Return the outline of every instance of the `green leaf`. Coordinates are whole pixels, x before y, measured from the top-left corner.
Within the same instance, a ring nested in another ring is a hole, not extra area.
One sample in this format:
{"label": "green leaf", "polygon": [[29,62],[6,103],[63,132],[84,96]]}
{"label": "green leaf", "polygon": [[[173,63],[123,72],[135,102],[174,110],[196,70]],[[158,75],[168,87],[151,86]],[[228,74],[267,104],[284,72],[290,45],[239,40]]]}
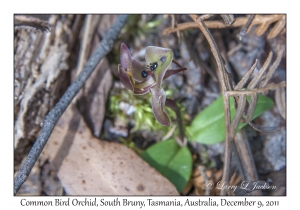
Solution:
{"label": "green leaf", "polygon": [[[221,96],[196,116],[189,127],[187,128],[187,132],[190,141],[195,141],[199,143],[206,144],[213,144],[218,143],[224,141],[225,137],[225,123],[224,114],[223,97]],[[252,120],[259,116],[264,112],[269,109],[273,107],[274,103],[271,99],[265,96],[258,94],[257,102],[252,119]],[[231,96],[230,100],[231,120],[236,112],[234,108],[234,101]],[[245,126],[247,123],[239,123],[238,130]],[[248,102],[250,99],[250,97],[247,97]]]}
{"label": "green leaf", "polygon": [[141,157],[164,176],[170,180],[175,186],[180,193],[183,190],[190,178],[192,171],[192,156],[187,146],[181,147],[177,144],[175,140],[167,140],[153,145],[147,149],[144,153],[142,153]]}

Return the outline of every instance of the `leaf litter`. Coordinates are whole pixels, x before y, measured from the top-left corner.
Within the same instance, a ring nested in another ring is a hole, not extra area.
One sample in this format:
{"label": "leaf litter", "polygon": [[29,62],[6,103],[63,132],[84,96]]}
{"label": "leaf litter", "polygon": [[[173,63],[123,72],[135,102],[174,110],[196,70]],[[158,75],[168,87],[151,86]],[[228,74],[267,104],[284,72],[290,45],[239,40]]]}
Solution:
{"label": "leaf litter", "polygon": [[104,141],[94,138],[79,114],[75,107],[71,105],[62,116],[54,130],[42,154],[42,159],[47,160],[57,169],[59,178],[65,190],[67,195],[178,195],[176,188],[164,177],[144,161],[132,150],[123,145],[117,143]]}

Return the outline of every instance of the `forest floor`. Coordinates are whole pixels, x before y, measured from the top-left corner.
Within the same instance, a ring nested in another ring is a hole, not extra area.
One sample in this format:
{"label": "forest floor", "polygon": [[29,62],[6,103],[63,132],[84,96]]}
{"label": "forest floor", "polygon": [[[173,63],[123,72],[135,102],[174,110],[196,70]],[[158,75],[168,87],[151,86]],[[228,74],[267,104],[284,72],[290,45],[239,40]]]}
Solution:
{"label": "forest floor", "polygon": [[[141,96],[135,95],[123,86],[119,79],[118,68],[120,61],[120,45],[125,42],[133,58],[145,61],[145,50],[147,46],[156,46],[172,49],[173,59],[186,69],[183,73],[173,75],[164,81],[163,86],[167,96],[179,103],[184,126],[190,125],[194,118],[222,94],[222,87],[215,60],[209,44],[201,31],[189,15],[131,15],[114,44],[112,51],[101,61],[73,102],[59,120],[46,146],[27,180],[20,189],[17,195],[134,195],[177,194],[167,179],[147,165],[138,154],[158,142],[178,137],[178,128],[176,122],[176,115],[170,110],[166,110],[171,120],[169,128],[156,121],[152,111],[150,93]],[[15,125],[15,139],[14,168],[16,174],[41,130],[41,124],[46,114],[52,109],[74,79],[83,69],[84,65],[113,23],[117,15],[46,15],[48,16],[33,16],[53,26],[50,32],[34,27],[15,27],[15,87],[14,91],[15,109],[14,117]],[[237,36],[248,19],[248,15],[236,15],[235,25],[228,27],[220,26],[223,20],[218,14],[205,21],[225,62],[226,68],[236,85],[258,59],[257,67],[252,74],[256,76],[268,57],[269,53],[273,52],[272,64],[282,49],[286,49],[285,15],[256,15],[245,37],[240,41]],[[267,182],[276,188],[262,190],[260,195],[286,195],[286,130],[285,109],[277,105],[285,105],[285,88],[269,91],[267,95],[276,104],[252,122],[262,127],[275,127],[279,131],[270,133],[259,132],[247,125],[236,134],[250,145],[249,149],[255,168],[251,169],[258,179]],[[191,175],[180,195],[220,195],[220,189],[216,187],[207,192],[207,184],[211,181],[218,184],[222,177],[225,146],[224,142],[206,144],[189,140],[188,147],[191,152],[193,165]],[[242,158],[234,148],[232,152],[230,185],[240,185],[244,180],[242,169],[237,160]],[[277,84],[286,80],[286,56],[285,52],[269,83]],[[171,68],[177,68],[172,63]]]}

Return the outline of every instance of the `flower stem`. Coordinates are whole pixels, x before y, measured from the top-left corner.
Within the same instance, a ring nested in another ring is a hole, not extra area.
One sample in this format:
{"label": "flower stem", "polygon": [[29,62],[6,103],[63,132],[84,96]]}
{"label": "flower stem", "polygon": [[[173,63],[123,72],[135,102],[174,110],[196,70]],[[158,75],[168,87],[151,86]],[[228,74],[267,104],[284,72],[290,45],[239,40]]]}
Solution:
{"label": "flower stem", "polygon": [[171,99],[169,99],[167,98],[165,103],[165,107],[166,106],[170,108],[176,113],[178,126],[179,128],[179,135],[180,141],[179,145],[181,146],[185,146],[187,142],[186,141],[184,137],[185,136],[184,134],[184,130],[183,123],[181,115],[180,110],[175,101]]}

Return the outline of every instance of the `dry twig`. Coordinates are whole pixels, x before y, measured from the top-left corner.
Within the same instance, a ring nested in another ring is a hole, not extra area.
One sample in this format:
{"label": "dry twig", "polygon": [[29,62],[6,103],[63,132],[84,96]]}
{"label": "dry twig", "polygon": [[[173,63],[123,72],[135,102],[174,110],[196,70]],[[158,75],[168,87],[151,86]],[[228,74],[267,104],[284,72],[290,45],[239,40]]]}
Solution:
{"label": "dry twig", "polygon": [[[203,33],[207,40],[210,46],[218,67],[218,73],[222,88],[224,107],[226,130],[225,150],[222,183],[229,183],[229,172],[231,156],[231,145],[235,135],[237,127],[240,121],[246,122],[256,130],[261,131],[259,127],[250,122],[256,105],[257,97],[257,93],[263,93],[285,86],[285,82],[267,85],[274,72],[278,66],[283,55],[284,49],[280,50],[277,58],[270,68],[269,68],[272,58],[273,53],[271,52],[258,74],[250,82],[245,90],[242,89],[249,79],[255,68],[257,63],[257,60],[255,63],[238,84],[234,87],[232,82],[224,65],[222,57],[217,46],[204,21],[204,20],[211,16],[203,15],[198,18],[196,15],[191,15],[191,17]],[[234,96],[236,112],[234,119],[231,122],[230,115],[231,117],[229,101],[230,96]],[[250,103],[247,102],[246,97],[250,95],[251,99]],[[227,190],[223,189],[221,191],[221,195],[225,195]],[[264,131],[274,130],[269,128]],[[242,117],[246,114],[246,119]]]}
{"label": "dry twig", "polygon": [[[241,162],[241,166],[243,171],[243,180],[256,181],[258,180],[258,176],[254,162],[249,143],[246,135],[244,130],[240,130],[242,131],[238,132],[234,139],[234,144],[236,147],[236,151],[237,149],[238,156]],[[261,191],[257,190],[252,193],[254,195],[262,195]]]}
{"label": "dry twig", "polygon": [[[256,15],[249,27],[248,31],[250,31],[252,27],[257,25],[258,27],[256,30],[256,35],[260,36],[264,34],[267,30],[271,24],[276,22],[276,24],[271,30],[268,36],[267,37],[268,39],[276,37],[280,33],[284,32],[286,21],[286,15],[284,14],[280,14],[276,15]],[[233,24],[229,25],[227,25],[222,21],[217,20],[211,21],[205,21],[205,25],[209,28],[226,28],[230,27],[232,28],[245,26],[249,19],[248,17],[238,17]],[[185,22],[187,23],[183,23],[177,24],[177,28],[170,27],[164,30],[163,34],[165,35],[168,34],[192,28],[197,28],[198,24],[194,22]]]}

